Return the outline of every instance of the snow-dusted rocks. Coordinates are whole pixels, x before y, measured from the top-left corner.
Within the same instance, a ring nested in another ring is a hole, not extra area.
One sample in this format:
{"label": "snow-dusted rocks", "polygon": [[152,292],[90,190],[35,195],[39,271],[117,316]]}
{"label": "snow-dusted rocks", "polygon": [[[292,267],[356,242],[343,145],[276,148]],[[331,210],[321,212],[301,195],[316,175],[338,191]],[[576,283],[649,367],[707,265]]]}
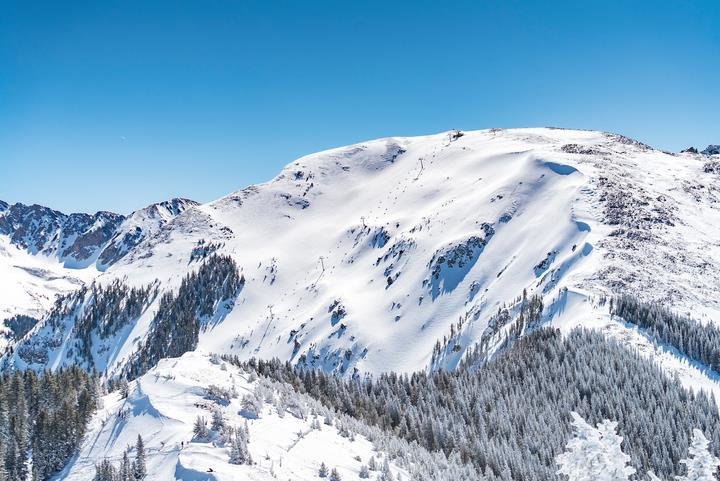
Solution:
{"label": "snow-dusted rocks", "polygon": [[701,153],[705,155],[711,156],[712,155],[719,155],[720,153],[720,145],[708,145]]}

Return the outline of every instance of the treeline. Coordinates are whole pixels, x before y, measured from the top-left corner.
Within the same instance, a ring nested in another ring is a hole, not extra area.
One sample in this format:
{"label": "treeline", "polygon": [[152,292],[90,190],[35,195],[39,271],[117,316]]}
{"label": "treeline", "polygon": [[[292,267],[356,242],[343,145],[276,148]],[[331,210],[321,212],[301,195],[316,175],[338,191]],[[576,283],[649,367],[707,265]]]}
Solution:
{"label": "treeline", "polygon": [[[468,319],[475,319],[473,315],[462,316],[456,324],[451,324],[449,336],[444,335],[442,341],[438,340],[433,349],[430,364],[430,368],[434,370],[451,367],[460,364],[466,368],[471,365],[478,365],[488,361],[490,357],[499,353],[507,348],[529,328],[536,326],[541,319],[543,308],[542,296],[534,295],[528,296],[525,289],[522,295],[512,301],[511,306],[503,305],[499,307],[497,313],[489,318],[487,326],[481,335],[480,340],[463,351],[464,347],[461,342]],[[457,363],[448,362],[449,360]]]}
{"label": "treeline", "polygon": [[136,320],[149,305],[157,294],[157,284],[153,284],[139,288],[129,287],[117,279],[109,284],[100,286],[93,283],[86,294],[87,300],[81,315],[77,316],[73,329],[79,341],[78,351],[81,356],[93,365],[92,346],[92,339],[93,333],[102,339],[112,336],[130,322]]}
{"label": "treeline", "polygon": [[720,445],[720,420],[715,402],[702,393],[692,394],[650,362],[598,333],[578,330],[564,337],[557,330],[541,329],[516,341],[513,346],[493,360],[478,367],[467,365],[451,372],[416,373],[410,376],[391,373],[375,378],[342,379],[316,371],[303,370],[278,361],[252,361],[241,364],[235,357],[227,360],[292,387],[299,392],[308,394],[339,413],[343,413],[433,451],[439,451],[473,466],[479,477],[505,480],[558,480],[554,460],[570,437],[569,412],[576,411],[593,423],[608,418],[618,420],[620,433],[625,437],[625,448],[637,470],[652,470],[663,477],[679,474],[679,461],[687,452],[691,430],[698,427],[708,434],[714,446]]}
{"label": "treeline", "polygon": [[13,340],[18,340],[25,336],[40,320],[30,316],[19,314],[4,320],[3,323],[10,331],[10,335],[8,337]]}
{"label": "treeline", "polygon": [[228,303],[228,309],[237,296],[246,280],[239,274],[238,266],[230,256],[213,254],[206,259],[196,272],[188,274],[183,280],[177,293],[167,292],[161,297],[158,310],[152,322],[152,327],[145,341],[126,368],[125,377],[132,379],[143,374],[156,365],[160,359],[168,357],[177,357],[196,348],[202,323],[210,320],[223,303]]}
{"label": "treeline", "polygon": [[90,419],[98,405],[99,393],[97,376],[77,367],[39,374],[31,370],[23,372],[5,373],[0,377],[0,479],[10,481],[45,480],[61,469],[78,448]]}
{"label": "treeline", "polygon": [[703,324],[689,318],[674,313],[657,303],[645,303],[630,295],[625,294],[612,298],[611,313],[646,330],[657,341],[671,345],[686,356],[707,366],[716,371],[720,371],[720,329],[711,323]]}
{"label": "treeline", "polygon": [[118,467],[106,458],[96,465],[96,473],[92,481],[139,481],[145,479],[147,474],[146,461],[146,455],[142,436],[138,434],[134,448],[134,458],[131,462],[129,453],[132,448],[128,447],[123,453],[123,457]]}
{"label": "treeline", "polygon": [[[157,294],[157,283],[137,288],[128,286],[118,279],[104,285],[93,283],[89,286],[84,286],[72,293],[57,298],[48,316],[44,326],[47,330],[44,336],[21,340],[17,347],[18,356],[28,364],[46,364],[49,358],[48,353],[60,347],[63,341],[68,338],[64,331],[68,326],[68,320],[72,319],[72,332],[74,336],[70,338],[72,343],[68,348],[68,353],[76,354],[78,364],[86,363],[90,369],[96,364],[93,355],[93,336],[102,339],[107,339],[134,320],[138,318],[154,299]],[[35,324],[27,320],[19,328],[30,330]]]}

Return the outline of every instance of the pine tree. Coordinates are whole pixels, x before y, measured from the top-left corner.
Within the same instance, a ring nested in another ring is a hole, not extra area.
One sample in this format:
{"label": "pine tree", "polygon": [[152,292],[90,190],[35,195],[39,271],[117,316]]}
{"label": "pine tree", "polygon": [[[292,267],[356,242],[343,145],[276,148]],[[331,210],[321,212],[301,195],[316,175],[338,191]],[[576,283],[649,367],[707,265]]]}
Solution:
{"label": "pine tree", "polygon": [[682,459],[680,462],[686,466],[687,471],[687,475],[676,477],[680,481],[717,481],[715,475],[720,464],[720,459],[709,452],[709,442],[704,435],[699,429],[694,429],[691,444],[688,450],[689,454],[689,458]]}
{"label": "pine tree", "polygon": [[381,473],[378,479],[381,481],[394,481],[394,477],[390,468],[389,462],[388,461],[386,457],[382,467]]}
{"label": "pine tree", "polygon": [[5,468],[4,458],[2,455],[4,452],[4,447],[1,443],[0,446],[0,481],[6,481],[7,479],[7,472]]}
{"label": "pine tree", "polygon": [[133,464],[133,474],[137,480],[142,480],[146,475],[146,461],[145,456],[144,443],[142,438],[140,434],[138,434],[136,445],[136,456],[135,460]]}
{"label": "pine tree", "polygon": [[235,435],[231,443],[230,456],[229,462],[232,464],[252,464],[252,460],[247,445],[247,438],[243,429],[235,429]]}
{"label": "pine tree", "polygon": [[130,462],[130,458],[127,454],[127,451],[123,451],[123,458],[121,466],[120,464],[120,469],[119,476],[122,481],[127,481],[128,475],[133,472],[133,468]]}
{"label": "pine tree", "polygon": [[338,472],[336,468],[333,468],[330,474],[329,481],[342,481],[342,479]]}
{"label": "pine tree", "polygon": [[322,462],[318,472],[318,476],[321,478],[326,478],[328,475],[328,471],[327,467],[324,462]]}
{"label": "pine tree", "polygon": [[206,440],[209,434],[208,430],[207,423],[204,417],[198,415],[195,422],[194,426],[193,431],[195,435],[199,440]]}
{"label": "pine tree", "polygon": [[366,465],[362,465],[359,472],[359,478],[364,479],[368,479],[370,475],[369,472],[368,468]]}
{"label": "pine tree", "polygon": [[621,451],[622,438],[615,433],[617,423],[606,420],[598,424],[596,429],[589,425],[579,414],[572,412],[575,435],[567,444],[565,452],[557,456],[556,461],[560,468],[558,473],[566,475],[570,481],[627,481],[630,475],[635,474],[635,469],[629,466],[630,457]]}
{"label": "pine tree", "polygon": [[220,409],[216,408],[212,412],[211,428],[216,431],[220,432],[224,426],[224,421],[222,413]]}
{"label": "pine tree", "polygon": [[122,377],[119,382],[119,391],[121,398],[127,398],[129,395],[129,384],[126,378]]}
{"label": "pine tree", "polygon": [[92,481],[118,481],[117,471],[109,460],[103,459],[96,467],[96,474]]}

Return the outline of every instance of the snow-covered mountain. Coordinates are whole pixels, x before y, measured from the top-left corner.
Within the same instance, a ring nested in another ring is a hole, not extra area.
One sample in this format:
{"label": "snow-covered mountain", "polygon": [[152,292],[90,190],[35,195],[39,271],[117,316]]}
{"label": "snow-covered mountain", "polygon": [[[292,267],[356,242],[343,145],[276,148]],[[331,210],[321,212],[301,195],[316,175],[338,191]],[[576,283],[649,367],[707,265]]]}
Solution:
{"label": "snow-covered mountain", "polygon": [[[591,327],[635,350],[627,359],[647,358],[689,389],[711,392],[720,400],[719,375],[706,361],[717,346],[700,332],[689,341],[705,343],[692,352],[610,313],[608,297],[619,292],[662,304],[707,324],[720,322],[720,301],[715,294],[720,281],[720,156],[711,148],[670,154],[616,134],[558,129],[497,129],[473,132],[453,131],[424,137],[380,139],[299,158],[268,183],[251,186],[204,205],[180,198],[155,204],[126,216],[108,213],[66,215],[44,207],[0,203],[0,319],[7,318],[1,368],[55,369],[73,365],[99,370],[110,385],[131,383],[102,397],[75,454],[53,480],[90,479],[96,471],[120,469],[124,459],[144,452],[146,479],[316,479],[323,463],[344,479],[391,479],[476,479],[479,471],[459,457],[411,439],[407,418],[395,431],[365,424],[369,420],[333,414],[331,408],[288,384],[276,383],[235,361],[271,357],[340,374],[449,369],[494,355],[507,341],[541,325],[554,325],[566,332],[577,326]],[[487,452],[496,479],[510,479],[508,453]],[[562,353],[577,348],[577,335],[564,337]],[[525,338],[549,349],[542,330]],[[617,390],[612,394],[634,400],[648,394]],[[426,419],[422,431],[449,436]],[[194,427],[204,419],[213,427],[200,435]],[[401,419],[397,398],[387,408]],[[622,379],[644,372],[653,380],[646,365]],[[144,438],[144,451],[134,447],[139,434]],[[216,354],[233,355],[234,362],[222,361]],[[595,359],[596,367],[614,363]]]}
{"label": "snow-covered mountain", "polygon": [[158,233],[175,216],[196,203],[186,199],[173,199],[145,207],[128,216],[107,212],[98,212],[93,215],[81,213],[66,214],[38,205],[10,204],[0,201],[0,282],[4,294],[0,298],[0,317],[5,318],[17,314],[41,316],[47,313],[57,294],[66,294],[89,282],[102,271],[120,259],[143,240]]}
{"label": "snow-covered mountain", "polygon": [[[81,217],[64,216],[47,208],[3,205],[0,215],[1,276],[27,297],[1,296],[4,315],[32,312],[45,317],[3,360],[12,366],[53,367],[78,362],[117,374],[131,361],[162,316],[164,293],[177,293],[187,275],[198,271],[212,255],[226,256],[238,266],[243,285],[230,298],[212,297],[216,305],[202,316],[197,349],[248,357],[274,357],[342,373],[453,367],[475,342],[496,337],[506,326],[497,323],[498,308],[516,306],[525,295],[543,299],[542,321],[565,327],[581,324],[604,327],[611,320],[601,298],[621,288],[647,300],[661,300],[704,321],[720,322],[720,301],[714,294],[720,282],[720,180],[712,152],[671,154],[616,134],[548,128],[449,132],[423,137],[381,139],[306,156],[288,164],[276,178],[203,205],[179,199],[155,205],[125,217],[104,213]],[[113,306],[123,323],[107,328],[108,317],[79,330],[77,320],[94,318],[99,290],[112,287],[143,292],[129,308],[120,295]],[[49,317],[52,295],[95,282],[94,287],[61,301]],[[434,354],[435,345],[445,338],[441,354]]]}

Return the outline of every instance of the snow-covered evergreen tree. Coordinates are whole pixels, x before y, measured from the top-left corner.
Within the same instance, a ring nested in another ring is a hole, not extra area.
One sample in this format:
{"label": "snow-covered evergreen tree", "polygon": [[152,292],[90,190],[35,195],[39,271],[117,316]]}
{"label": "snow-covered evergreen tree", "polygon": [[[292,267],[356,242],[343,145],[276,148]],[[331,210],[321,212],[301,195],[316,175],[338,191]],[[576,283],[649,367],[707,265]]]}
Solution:
{"label": "snow-covered evergreen tree", "polygon": [[215,407],[212,413],[211,428],[216,431],[220,432],[224,426],[224,421],[222,412],[219,408]]}
{"label": "snow-covered evergreen tree", "polygon": [[209,434],[207,423],[204,417],[198,415],[194,424],[193,432],[197,439],[202,440],[206,440]]}
{"label": "snow-covered evergreen tree", "polygon": [[720,465],[720,459],[712,454],[709,450],[710,443],[700,429],[694,429],[691,444],[688,449],[689,453],[689,457],[679,461],[686,466],[687,472],[685,475],[676,477],[680,481],[717,481],[715,475]]}
{"label": "snow-covered evergreen tree", "polygon": [[574,437],[567,443],[565,452],[557,456],[556,461],[560,467],[558,473],[567,476],[569,481],[627,481],[636,470],[629,465],[630,457],[621,450],[622,437],[616,434],[617,423],[606,420],[600,423],[594,428],[585,421],[579,414],[572,412],[574,433]]}
{"label": "snow-covered evergreen tree", "polygon": [[118,481],[118,475],[116,470],[110,461],[104,458],[96,467],[96,474],[92,481]]}
{"label": "snow-covered evergreen tree", "polygon": [[379,481],[394,481],[394,477],[390,468],[389,462],[388,462],[387,458],[386,458],[383,464],[380,476],[378,477]]}
{"label": "snow-covered evergreen tree", "polygon": [[258,418],[262,409],[262,402],[259,397],[257,393],[249,393],[243,397],[242,402],[242,414],[247,417],[252,418]]}
{"label": "snow-covered evergreen tree", "polygon": [[318,471],[318,476],[321,478],[326,478],[328,475],[328,471],[327,467],[323,461]]}
{"label": "snow-covered evergreen tree", "polygon": [[235,430],[235,435],[231,442],[230,455],[229,462],[232,464],[252,464],[253,462],[247,446],[248,439],[243,428],[239,428]]}
{"label": "snow-covered evergreen tree", "polygon": [[129,384],[126,378],[123,377],[119,382],[119,387],[118,387],[120,395],[123,398],[127,398],[129,395]]}
{"label": "snow-covered evergreen tree", "polygon": [[137,480],[143,479],[146,475],[146,463],[145,456],[144,443],[142,438],[140,434],[138,434],[136,442],[136,457],[133,466],[134,475]]}

